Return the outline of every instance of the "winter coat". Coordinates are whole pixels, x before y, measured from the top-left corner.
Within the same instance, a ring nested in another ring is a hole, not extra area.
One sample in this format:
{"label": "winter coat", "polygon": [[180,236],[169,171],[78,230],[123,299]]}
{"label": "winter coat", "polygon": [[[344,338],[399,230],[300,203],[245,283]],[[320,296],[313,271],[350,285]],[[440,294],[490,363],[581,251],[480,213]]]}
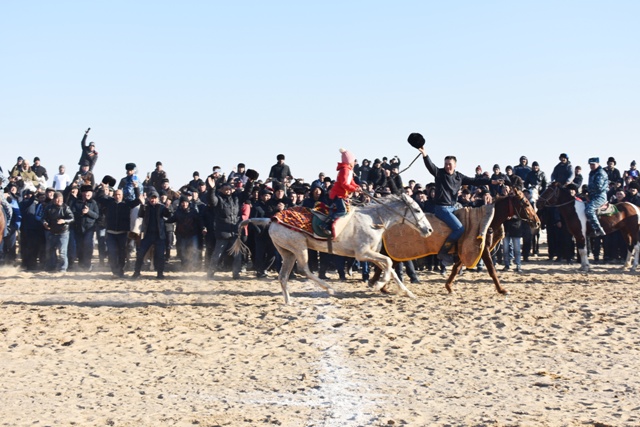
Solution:
{"label": "winter coat", "polygon": [[[75,230],[83,233],[95,228],[95,224],[100,215],[100,211],[97,202],[92,199],[85,201],[78,199],[71,205],[71,211],[73,212],[75,220],[74,222]],[[89,208],[88,212],[84,215],[82,211],[85,206]]]}
{"label": "winter coat", "polygon": [[[70,208],[64,203],[60,206],[58,206],[54,203],[50,203],[44,211],[42,222],[48,224],[50,232],[55,235],[60,235],[69,231],[70,224],[72,224],[74,220],[74,215]],[[57,223],[60,218],[66,221],[62,224]]]}
{"label": "winter coat", "polygon": [[563,185],[572,181],[574,175],[572,166],[570,160],[565,163],[561,162],[556,165],[551,175],[551,182],[558,182]]}
{"label": "winter coat", "polygon": [[346,163],[338,163],[336,170],[338,171],[338,175],[334,184],[332,187],[329,195],[330,199],[334,199],[338,198],[343,199],[348,199],[353,192],[359,188],[358,184],[355,183],[353,171],[350,164]]}
{"label": "winter coat", "polygon": [[210,191],[210,205],[214,214],[214,220],[215,238],[228,239],[237,235],[237,224],[241,221],[242,203],[250,198],[253,187],[253,181],[248,181],[243,192],[233,192],[227,196],[219,191]]}
{"label": "winter coat", "polygon": [[589,176],[588,188],[588,192],[590,200],[602,199],[603,204],[605,200],[606,200],[609,181],[606,173],[602,167],[600,165],[595,169],[590,171]]}

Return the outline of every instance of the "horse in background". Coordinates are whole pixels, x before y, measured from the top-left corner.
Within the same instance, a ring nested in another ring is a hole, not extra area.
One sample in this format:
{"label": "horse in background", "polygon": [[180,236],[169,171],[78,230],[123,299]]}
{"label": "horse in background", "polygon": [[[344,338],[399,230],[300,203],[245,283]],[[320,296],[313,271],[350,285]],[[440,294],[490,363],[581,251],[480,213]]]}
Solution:
{"label": "horse in background", "polygon": [[[380,281],[373,288],[377,290],[382,289],[392,278],[408,297],[416,297],[401,282],[392,267],[392,260],[387,256],[381,254],[383,233],[388,228],[398,223],[408,224],[424,236],[430,235],[433,230],[426,216],[417,203],[407,195],[390,196],[379,199],[372,199],[372,202],[360,207],[352,207],[354,212],[340,233],[334,239],[323,239],[291,228],[278,222],[272,222],[272,218],[255,218],[242,221],[237,228],[240,237],[242,228],[250,223],[261,226],[269,226],[268,231],[274,245],[282,257],[282,266],[279,273],[279,279],[286,305],[290,303],[288,280],[296,262],[306,276],[332,295],[336,292],[331,286],[311,272],[308,266],[308,249],[326,253],[331,253],[373,263],[382,269],[383,275]],[[231,249],[231,253],[247,252],[248,248],[238,238]]]}
{"label": "horse in background", "polygon": [[[585,212],[585,202],[578,200],[570,194],[569,190],[563,187],[558,183],[552,183],[539,197],[537,204],[538,210],[548,207],[557,207],[565,222],[569,231],[575,239],[581,263],[580,271],[588,272],[590,268],[586,248],[586,238],[591,231]],[[640,252],[640,209],[631,203],[622,202],[615,204],[618,212],[611,215],[598,215],[598,219],[605,232],[609,234],[615,231],[620,230],[627,246],[627,257],[624,267],[635,271],[639,262]]]}

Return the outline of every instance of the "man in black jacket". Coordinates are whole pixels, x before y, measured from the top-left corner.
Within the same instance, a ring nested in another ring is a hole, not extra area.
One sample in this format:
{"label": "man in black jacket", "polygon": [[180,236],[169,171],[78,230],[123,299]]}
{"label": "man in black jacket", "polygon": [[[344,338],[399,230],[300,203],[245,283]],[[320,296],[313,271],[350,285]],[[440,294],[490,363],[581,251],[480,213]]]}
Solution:
{"label": "man in black jacket", "polygon": [[[241,220],[241,212],[242,204],[250,198],[253,186],[253,180],[249,178],[243,192],[233,192],[232,186],[225,182],[216,192],[215,185],[215,180],[210,176],[207,180],[210,198],[210,206],[214,214],[214,226],[216,243],[210,261],[208,272],[208,278],[213,279],[216,271],[220,268],[221,261],[223,256],[233,243],[237,235],[237,228],[238,224]],[[239,253],[234,256],[232,268],[234,279],[239,279],[242,265],[242,254]]]}
{"label": "man in black jacket", "polygon": [[98,157],[98,153],[95,149],[95,144],[93,141],[86,144],[87,137],[90,130],[88,127],[82,139],[81,144],[82,153],[80,159],[78,163],[81,167],[86,161],[89,167],[89,171],[92,171],[97,161]]}
{"label": "man in black jacket", "polygon": [[439,219],[445,222],[451,230],[451,232],[437,255],[444,265],[449,265],[453,264],[453,256],[449,254],[454,245],[464,232],[464,227],[454,214],[458,193],[462,185],[473,185],[502,184],[498,181],[492,181],[488,178],[470,178],[456,171],[457,160],[455,156],[446,156],[444,162],[444,168],[438,168],[431,160],[424,147],[424,138],[418,134],[412,134],[409,138],[410,143],[414,139],[421,139],[422,145],[418,149],[422,154],[426,168],[435,178],[435,216]]}
{"label": "man in black jacket", "polygon": [[70,208],[64,202],[64,197],[62,193],[56,191],[52,202],[47,207],[44,212],[42,220],[45,230],[48,230],[46,245],[46,255],[48,259],[47,266],[47,270],[52,271],[56,270],[63,273],[67,271],[68,265],[67,249],[69,241],[69,229],[70,225],[74,220],[74,216]]}
{"label": "man in black jacket", "polygon": [[136,279],[140,277],[140,273],[144,257],[151,247],[154,246],[154,264],[157,274],[157,279],[164,279],[165,255],[166,236],[165,219],[171,215],[170,210],[164,205],[159,202],[159,193],[153,188],[149,191],[147,204],[141,207],[138,214],[143,220],[141,230],[143,237],[138,247],[134,271],[131,279]]}
{"label": "man in black jacket", "polygon": [[128,252],[127,248],[128,234],[130,230],[130,224],[131,210],[141,203],[139,188],[137,182],[134,182],[135,199],[127,201],[124,200],[123,190],[119,189],[115,190],[113,198],[109,197],[107,193],[98,188],[99,196],[97,200],[101,206],[105,208],[106,228],[106,241],[109,263],[112,274],[119,277],[124,277],[124,272],[126,257]]}
{"label": "man in black jacket", "polygon": [[92,268],[91,263],[93,253],[95,228],[96,221],[100,215],[99,208],[95,200],[93,200],[93,188],[89,185],[84,185],[80,187],[81,197],[72,203],[71,208],[74,215],[74,233],[79,263],[79,267],[90,272]]}

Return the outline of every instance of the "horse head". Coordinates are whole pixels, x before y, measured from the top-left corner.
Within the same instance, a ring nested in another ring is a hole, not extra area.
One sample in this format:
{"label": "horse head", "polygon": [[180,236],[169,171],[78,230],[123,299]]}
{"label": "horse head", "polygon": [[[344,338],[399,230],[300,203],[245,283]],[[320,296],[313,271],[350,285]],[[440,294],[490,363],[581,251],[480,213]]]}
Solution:
{"label": "horse head", "polygon": [[[423,237],[428,237],[433,233],[433,229],[425,214],[415,200],[406,194],[404,192],[401,196],[401,201],[405,204],[405,208],[403,216],[403,220],[407,221],[408,223],[419,231]],[[411,215],[408,215],[410,211]]]}
{"label": "horse head", "polygon": [[552,182],[539,196],[536,205],[539,210],[549,206],[553,206],[557,204],[560,196],[560,183],[556,182]]}
{"label": "horse head", "polygon": [[510,196],[511,201],[516,216],[525,221],[532,227],[539,228],[541,224],[535,210],[528,200],[525,196],[523,192],[515,188],[513,190],[513,195]]}

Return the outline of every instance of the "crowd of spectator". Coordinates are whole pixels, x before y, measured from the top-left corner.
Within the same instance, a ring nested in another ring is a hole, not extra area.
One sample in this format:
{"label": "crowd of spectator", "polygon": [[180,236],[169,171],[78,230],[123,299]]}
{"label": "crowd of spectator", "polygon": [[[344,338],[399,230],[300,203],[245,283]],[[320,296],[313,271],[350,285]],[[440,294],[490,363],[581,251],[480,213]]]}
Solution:
{"label": "crowd of spectator", "polygon": [[[279,257],[270,241],[267,231],[256,226],[249,226],[240,236],[251,249],[251,257],[229,256],[227,250],[238,235],[237,225],[241,220],[254,217],[265,218],[293,206],[313,207],[319,202],[330,205],[328,195],[333,182],[332,177],[320,172],[317,179],[309,183],[294,178],[283,154],[276,155],[276,162],[265,177],[241,163],[226,175],[218,165],[202,176],[196,170],[190,179],[174,187],[160,160],[155,169],[143,179],[138,176],[136,163],[124,163],[125,174],[119,181],[107,174],[99,181],[92,173],[99,158],[95,143],[87,141],[88,129],[81,140],[81,154],[77,171],[69,172],[64,165],[59,165],[57,174],[50,176],[37,155],[31,162],[21,157],[5,172],[0,168],[1,201],[7,224],[3,237],[0,259],[2,263],[12,265],[19,263],[27,271],[43,270],[63,273],[69,270],[91,271],[96,264],[107,266],[116,277],[124,277],[127,270],[132,271],[132,278],[140,277],[144,266],[151,264],[144,257],[153,247],[153,267],[160,279],[165,277],[165,264],[175,255],[178,261],[172,264],[174,269],[186,271],[203,271],[214,281],[218,270],[231,270],[233,279],[239,279],[250,267],[257,278],[267,277],[269,270],[279,270]],[[530,166],[527,156],[521,156],[517,165],[502,168],[497,163],[487,172],[479,164],[475,170],[476,177],[489,177],[500,184],[476,187],[466,186],[461,189],[458,199],[459,207],[474,207],[491,203],[496,196],[507,194],[513,186],[522,189],[532,202],[552,182],[559,182],[573,190],[578,199],[589,198],[580,166],[573,166],[566,153],[562,153],[557,164],[548,176],[534,160]],[[357,161],[354,170],[355,180],[364,191],[352,195],[357,201],[366,203],[370,197],[383,197],[404,192],[412,196],[425,212],[433,212],[434,183],[403,182],[400,172],[401,160],[397,157]],[[503,248],[495,254],[495,261],[508,270],[513,262],[517,272],[523,271],[520,264],[540,255],[536,232],[515,218],[505,224],[506,233]],[[605,168],[609,181],[608,199],[612,202],[626,201],[640,207],[640,182],[635,160],[630,162],[628,168],[618,169],[616,159],[609,157]],[[549,207],[541,215],[549,246],[548,260],[574,262],[576,251],[563,219],[555,209]],[[326,279],[328,271],[335,271],[342,280],[354,269],[360,269],[363,280],[369,280],[369,267],[341,257],[310,251],[310,268]],[[617,262],[626,257],[626,248],[618,232],[591,240],[590,245],[594,261]],[[444,268],[433,255],[417,261],[398,264],[396,270],[400,275],[406,272],[412,282],[419,282],[416,270],[444,272]]]}

